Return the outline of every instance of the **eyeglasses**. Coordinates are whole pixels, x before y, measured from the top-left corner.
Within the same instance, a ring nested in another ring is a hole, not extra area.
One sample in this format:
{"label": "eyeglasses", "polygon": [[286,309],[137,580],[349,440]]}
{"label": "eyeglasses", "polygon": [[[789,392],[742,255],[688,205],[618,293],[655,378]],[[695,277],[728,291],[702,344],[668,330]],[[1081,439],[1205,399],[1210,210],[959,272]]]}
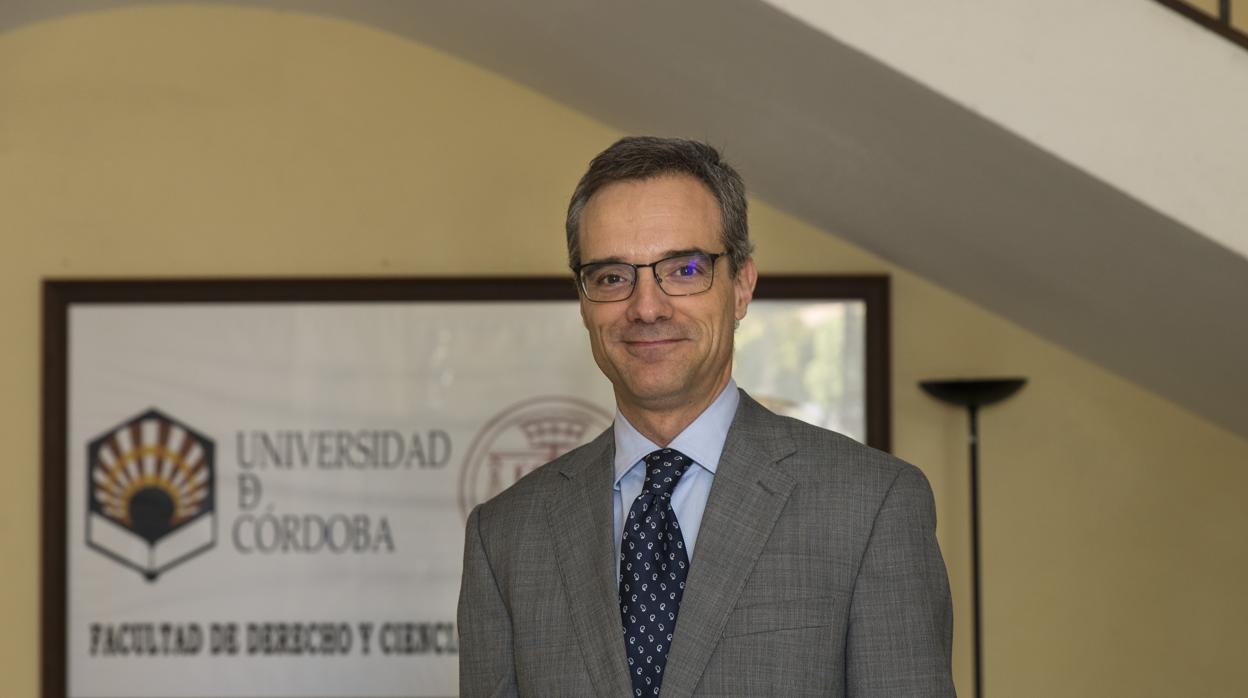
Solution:
{"label": "eyeglasses", "polygon": [[586,299],[592,302],[617,302],[630,298],[636,286],[639,270],[647,267],[651,268],[658,286],[667,296],[685,296],[703,293],[710,289],[713,283],[715,261],[726,255],[700,252],[673,256],[649,264],[633,264],[621,262],[605,262],[585,264],[576,268],[577,279]]}

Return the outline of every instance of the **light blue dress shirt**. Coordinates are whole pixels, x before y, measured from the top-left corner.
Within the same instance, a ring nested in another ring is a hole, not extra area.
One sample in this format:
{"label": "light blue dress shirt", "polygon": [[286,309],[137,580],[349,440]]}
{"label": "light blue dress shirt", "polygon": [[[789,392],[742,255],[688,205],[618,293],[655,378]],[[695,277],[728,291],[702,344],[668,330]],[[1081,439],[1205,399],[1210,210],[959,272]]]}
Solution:
{"label": "light blue dress shirt", "polygon": [[[740,399],[735,381],[730,379],[729,383],[710,405],[666,447],[679,451],[694,461],[696,467],[690,468],[681,478],[672,494],[672,503],[691,564],[701,523],[708,497],[724,446],[728,430],[735,415]],[[644,486],[645,470],[641,465],[642,458],[661,447],[640,434],[617,409],[613,428],[615,441],[614,476],[614,536],[618,579],[619,551],[625,517]]]}

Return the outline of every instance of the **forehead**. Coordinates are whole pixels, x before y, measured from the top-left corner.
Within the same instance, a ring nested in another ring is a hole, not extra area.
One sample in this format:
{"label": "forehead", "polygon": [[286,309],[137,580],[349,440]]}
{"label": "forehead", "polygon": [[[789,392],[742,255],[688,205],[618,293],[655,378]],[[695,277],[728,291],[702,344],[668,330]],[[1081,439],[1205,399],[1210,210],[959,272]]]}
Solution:
{"label": "forehead", "polygon": [[671,251],[698,249],[713,252],[720,251],[720,212],[714,196],[702,182],[688,175],[665,175],[648,179],[616,182],[602,188],[591,197],[583,212],[580,228],[581,262],[588,262],[610,258],[636,262],[649,262]]}

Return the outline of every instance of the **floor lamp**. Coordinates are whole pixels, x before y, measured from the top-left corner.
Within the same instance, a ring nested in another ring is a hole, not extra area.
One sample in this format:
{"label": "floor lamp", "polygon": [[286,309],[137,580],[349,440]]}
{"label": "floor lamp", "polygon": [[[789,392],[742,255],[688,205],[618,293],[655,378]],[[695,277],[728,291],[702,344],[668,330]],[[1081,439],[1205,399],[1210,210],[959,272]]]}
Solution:
{"label": "floor lamp", "polygon": [[969,415],[969,436],[971,503],[972,560],[973,571],[972,586],[974,609],[974,678],[976,698],[983,698],[982,685],[982,629],[980,535],[978,436],[978,411],[980,407],[987,406],[1009,398],[1025,385],[1026,378],[999,378],[995,379],[962,379],[921,381],[920,386],[929,394],[942,401],[967,408]]}

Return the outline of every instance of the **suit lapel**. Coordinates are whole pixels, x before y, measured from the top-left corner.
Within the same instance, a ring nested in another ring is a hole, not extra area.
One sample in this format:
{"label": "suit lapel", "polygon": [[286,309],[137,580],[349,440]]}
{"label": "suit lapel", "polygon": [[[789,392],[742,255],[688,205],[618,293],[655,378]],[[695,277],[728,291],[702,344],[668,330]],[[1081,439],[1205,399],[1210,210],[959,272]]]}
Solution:
{"label": "suit lapel", "polygon": [[609,429],[590,445],[584,458],[566,464],[561,471],[564,479],[548,505],[548,522],[561,577],[569,599],[573,628],[584,656],[592,683],[599,695],[626,695],[631,693],[619,613],[615,566],[612,459],[614,454],[613,431]]}
{"label": "suit lapel", "polygon": [[777,462],[796,450],[783,424],[742,391],[739,409],[728,434],[705,510],[680,610],[662,688],[663,698],[692,695],[717,643],[724,625],[796,482]]}

